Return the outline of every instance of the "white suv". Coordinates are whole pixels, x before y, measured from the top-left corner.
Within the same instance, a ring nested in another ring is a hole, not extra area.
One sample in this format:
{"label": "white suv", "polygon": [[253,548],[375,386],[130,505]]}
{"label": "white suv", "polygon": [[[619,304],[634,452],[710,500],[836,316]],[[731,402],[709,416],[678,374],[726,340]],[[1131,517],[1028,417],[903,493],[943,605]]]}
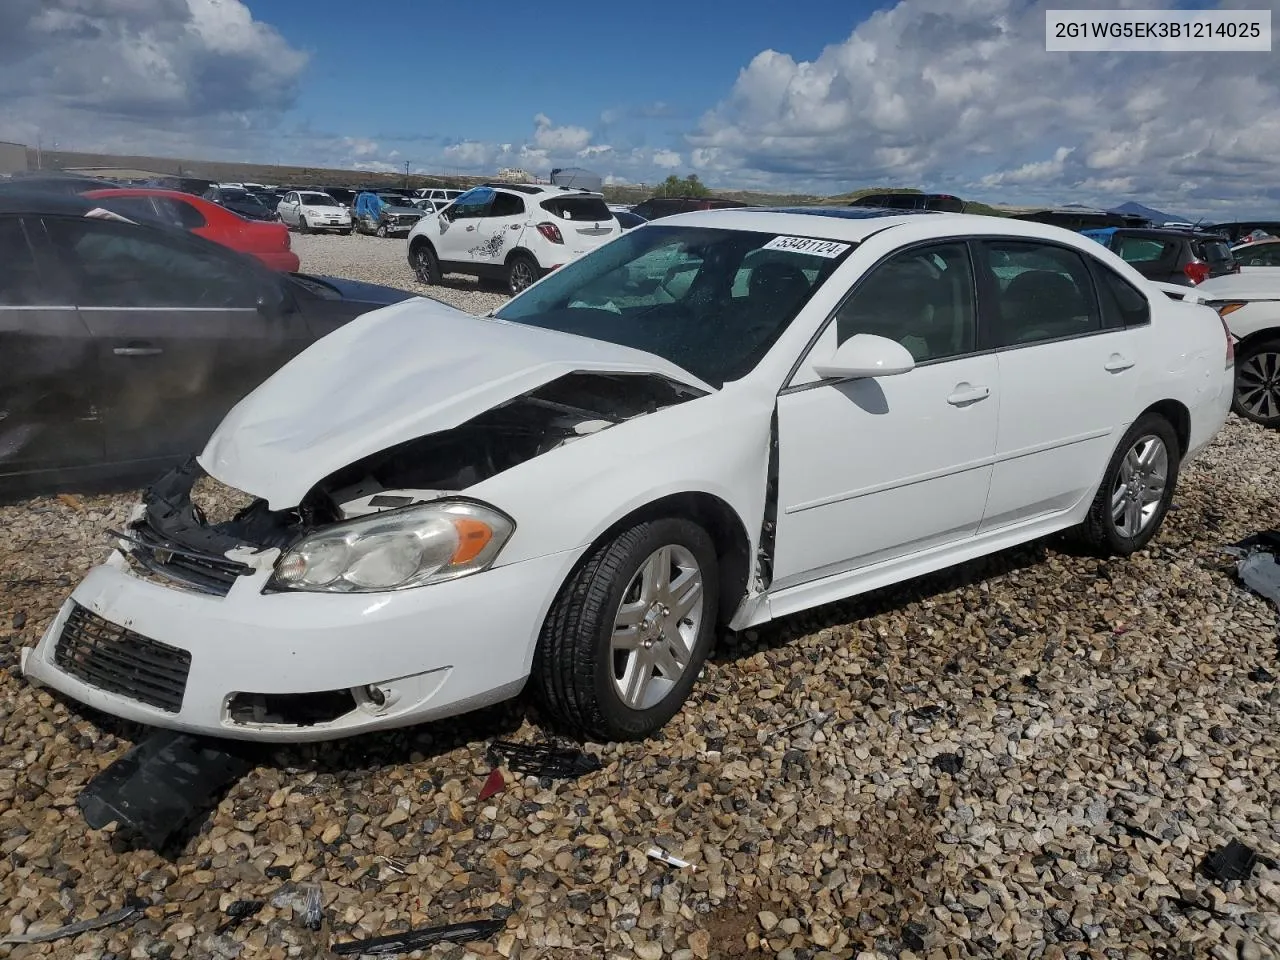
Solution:
{"label": "white suv", "polygon": [[414,191],[413,196],[415,200],[430,200],[437,211],[460,196],[466,191],[458,189],[436,188],[422,188]]}
{"label": "white suv", "polygon": [[468,274],[484,279],[501,279],[513,295],[524,290],[547,272],[565,264],[620,235],[622,229],[599,194],[555,185],[487,184],[468,191],[434,216],[424,217],[409,233],[408,259],[421,283],[435,284],[445,272]]}

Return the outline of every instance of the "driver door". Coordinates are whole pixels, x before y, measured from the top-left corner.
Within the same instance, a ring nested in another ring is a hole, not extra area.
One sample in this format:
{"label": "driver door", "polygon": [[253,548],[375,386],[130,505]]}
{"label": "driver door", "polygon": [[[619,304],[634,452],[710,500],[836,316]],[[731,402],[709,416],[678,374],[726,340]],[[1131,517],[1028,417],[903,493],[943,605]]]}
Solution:
{"label": "driver door", "polygon": [[443,263],[470,264],[477,262],[477,254],[482,241],[478,233],[479,224],[486,215],[493,201],[495,192],[492,188],[480,187],[467,192],[439,214],[435,219],[433,240],[439,260]]}
{"label": "driver door", "polygon": [[[907,248],[877,265],[855,285],[778,401],[779,460],[778,503],[773,589],[778,590],[972,538],[981,524],[990,484],[997,437],[999,395],[997,357],[978,354],[974,273],[966,243],[953,241]],[[847,380],[821,379],[811,366],[830,357],[839,344],[856,334],[873,334],[898,341],[912,353],[916,368],[898,375]]]}

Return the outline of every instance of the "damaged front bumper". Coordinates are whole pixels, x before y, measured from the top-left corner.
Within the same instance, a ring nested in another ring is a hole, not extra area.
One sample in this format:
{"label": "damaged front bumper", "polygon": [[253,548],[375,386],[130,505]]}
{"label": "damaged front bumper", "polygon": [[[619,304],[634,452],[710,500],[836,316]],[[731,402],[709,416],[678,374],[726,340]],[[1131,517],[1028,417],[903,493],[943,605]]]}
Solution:
{"label": "damaged front bumper", "polygon": [[173,503],[156,504],[154,495],[125,534],[130,538],[76,588],[35,647],[22,651],[23,674],[92,707],[133,721],[212,736],[269,741],[314,741],[423,722],[486,706],[516,695],[527,678],[539,629],[555,592],[577,557],[574,550],[493,568],[473,577],[388,593],[344,594],[273,592],[265,590],[281,545],[255,550],[242,547],[221,558],[226,568],[210,573],[220,526],[199,524],[208,538],[198,542],[198,531],[184,530],[182,546],[131,545],[127,557],[123,545],[155,535],[147,526],[166,526],[160,515]]}

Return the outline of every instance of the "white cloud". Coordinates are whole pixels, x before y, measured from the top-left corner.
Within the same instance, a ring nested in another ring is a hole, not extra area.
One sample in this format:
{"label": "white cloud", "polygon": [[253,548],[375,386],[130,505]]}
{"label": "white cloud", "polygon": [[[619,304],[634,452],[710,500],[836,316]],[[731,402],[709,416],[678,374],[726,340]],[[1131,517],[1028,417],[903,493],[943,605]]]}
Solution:
{"label": "white cloud", "polygon": [[674,151],[666,149],[660,149],[653,152],[651,157],[651,161],[654,165],[663,169],[674,169],[682,165],[682,159],[680,154]]}
{"label": "white cloud", "polygon": [[[1064,6],[1057,0],[906,0],[871,16],[841,42],[826,47],[814,61],[798,61],[783,51],[763,50],[742,69],[729,94],[708,112],[688,138],[694,165],[728,181],[764,180],[797,188],[882,184],[925,186],[1015,200],[1095,200],[1117,190],[1151,201],[1191,206],[1245,201],[1276,206],[1280,196],[1271,171],[1280,148],[1280,59],[1268,54],[1046,53],[1044,9]],[[1133,0],[1141,9],[1170,5],[1168,0]],[[1254,1],[1248,6],[1277,8],[1277,0]]]}
{"label": "white cloud", "polygon": [[580,158],[596,158],[613,152],[613,146],[606,144],[591,144],[577,151],[576,156]]}
{"label": "white cloud", "polygon": [[574,153],[586,147],[592,138],[591,132],[585,128],[576,126],[555,126],[547,115],[540,113],[534,117],[535,127],[533,138],[534,146],[550,153]]}

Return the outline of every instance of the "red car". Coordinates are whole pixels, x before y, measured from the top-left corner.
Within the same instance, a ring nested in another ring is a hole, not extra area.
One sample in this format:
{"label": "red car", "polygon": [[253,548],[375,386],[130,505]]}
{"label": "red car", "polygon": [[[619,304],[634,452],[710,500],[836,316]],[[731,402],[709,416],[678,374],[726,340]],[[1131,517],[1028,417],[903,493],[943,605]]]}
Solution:
{"label": "red car", "polygon": [[203,198],[177,191],[149,188],[111,188],[85,192],[84,197],[102,202],[103,207],[131,219],[179,227],[240,252],[253,256],[270,268],[286,272],[297,272],[300,267],[299,257],[292,251],[288,228],[281,222],[250,221],[219,205]]}

